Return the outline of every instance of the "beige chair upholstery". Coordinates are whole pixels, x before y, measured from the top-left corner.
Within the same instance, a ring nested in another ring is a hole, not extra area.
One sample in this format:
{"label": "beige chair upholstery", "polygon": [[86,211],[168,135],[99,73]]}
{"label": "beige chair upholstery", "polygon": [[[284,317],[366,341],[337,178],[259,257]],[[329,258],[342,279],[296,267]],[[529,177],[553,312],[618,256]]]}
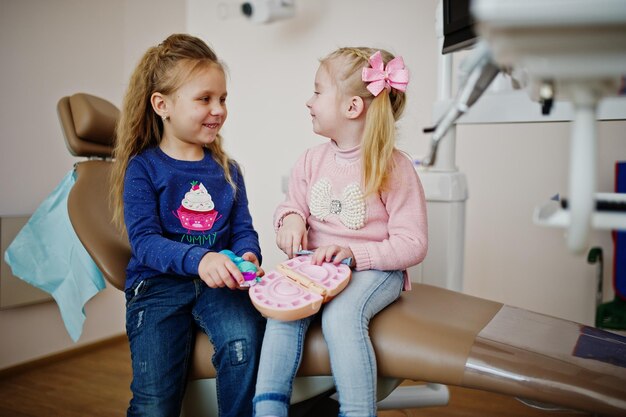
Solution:
{"label": "beige chair upholstery", "polygon": [[[373,319],[370,328],[381,376],[471,387],[611,416],[626,416],[626,369],[624,362],[626,339],[603,332],[593,343],[603,338],[608,342],[599,347],[609,346],[617,352],[615,361],[581,357],[577,350],[584,339],[585,326],[502,305],[498,303],[427,285],[416,284],[412,291],[403,293],[399,300],[384,310]],[[68,204],[70,219],[79,238],[108,281],[117,288],[123,288],[125,271],[130,252],[126,235],[117,231],[111,223],[108,188],[111,160],[86,160],[77,164],[77,181],[70,193]],[[73,155],[84,157],[110,157],[114,138],[114,128],[119,112],[114,105],[96,96],[80,93],[59,100],[58,112],[68,148]],[[330,375],[328,352],[318,323],[311,328],[306,340],[305,353],[299,376]],[[199,333],[193,358],[191,379],[213,378],[216,374],[210,360],[213,350],[206,335]]]}

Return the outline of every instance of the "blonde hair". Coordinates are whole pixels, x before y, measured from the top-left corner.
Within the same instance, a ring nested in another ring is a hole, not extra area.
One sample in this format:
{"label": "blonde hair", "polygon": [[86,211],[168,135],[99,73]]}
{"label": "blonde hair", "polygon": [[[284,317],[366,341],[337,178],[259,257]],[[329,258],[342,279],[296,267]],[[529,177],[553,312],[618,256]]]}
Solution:
{"label": "blonde hair", "polygon": [[395,57],[388,51],[364,47],[345,47],[340,48],[323,58],[320,62],[333,76],[336,83],[341,92],[349,96],[358,96],[368,103],[362,143],[363,177],[363,183],[366,195],[384,190],[386,186],[390,173],[394,169],[393,159],[396,131],[395,122],[399,119],[403,112],[406,100],[404,92],[393,89],[385,89],[375,98],[366,87],[366,83],[361,80],[362,69],[369,66],[369,59],[376,51],[380,51],[385,64]]}
{"label": "blonde hair", "polygon": [[[125,173],[130,159],[147,148],[160,145],[163,133],[163,121],[154,111],[151,104],[151,95],[156,92],[166,95],[172,94],[188,79],[207,66],[213,66],[225,71],[224,66],[210,47],[200,39],[186,34],[173,34],[157,46],[148,49],[133,72],[124,99],[120,119],[116,128],[116,142],[113,154],[114,160],[111,176],[111,191],[113,198],[113,222],[123,229],[123,197]],[[222,146],[223,139],[219,134],[215,141],[207,146],[216,162],[224,169],[225,177],[235,191],[237,187],[230,172],[233,167],[237,169],[236,163],[228,157]]]}

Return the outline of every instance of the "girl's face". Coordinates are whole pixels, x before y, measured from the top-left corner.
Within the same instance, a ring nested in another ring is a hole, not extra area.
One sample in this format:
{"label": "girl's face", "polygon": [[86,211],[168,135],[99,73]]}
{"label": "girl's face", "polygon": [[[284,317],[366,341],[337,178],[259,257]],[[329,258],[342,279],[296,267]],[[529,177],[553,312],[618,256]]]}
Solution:
{"label": "girl's face", "polygon": [[315,133],[325,137],[337,140],[340,126],[341,114],[340,107],[342,95],[333,81],[326,65],[320,65],[315,76],[314,95],[305,103],[308,109],[312,118],[313,130]]}
{"label": "girl's face", "polygon": [[182,151],[201,147],[214,142],[227,117],[226,99],[227,93],[225,76],[223,70],[217,66],[210,66],[194,74],[173,93],[166,98],[169,119],[164,124],[164,133],[161,145],[178,149]]}

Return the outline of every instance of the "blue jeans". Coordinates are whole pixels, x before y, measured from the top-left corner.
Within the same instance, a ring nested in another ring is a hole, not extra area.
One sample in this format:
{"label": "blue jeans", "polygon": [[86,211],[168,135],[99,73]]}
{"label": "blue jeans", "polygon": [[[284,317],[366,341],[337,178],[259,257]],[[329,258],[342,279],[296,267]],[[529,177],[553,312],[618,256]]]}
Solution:
{"label": "blue jeans", "polygon": [[215,349],[212,361],[218,374],[216,379],[219,413],[221,417],[240,417],[252,415],[252,400],[265,321],[252,305],[246,291],[209,288],[202,280],[172,276],[149,278],[126,290],[127,311],[126,316],[126,327],[130,345],[133,375],[131,386],[132,396],[127,416],[179,417],[188,375],[191,355],[198,326],[208,335]]}
{"label": "blue jeans", "polygon": [[[321,314],[323,335],[328,346],[333,376],[339,397],[340,409],[340,416],[371,417],[376,415],[376,385],[377,373],[376,360],[368,331],[370,319],[400,296],[404,283],[402,271],[370,271],[353,272],[351,282],[341,293],[323,307]],[[279,417],[287,417],[293,381],[301,361],[304,338],[307,330],[315,315],[300,320],[288,321],[268,320],[262,349],[254,401],[255,416],[275,415]]]}

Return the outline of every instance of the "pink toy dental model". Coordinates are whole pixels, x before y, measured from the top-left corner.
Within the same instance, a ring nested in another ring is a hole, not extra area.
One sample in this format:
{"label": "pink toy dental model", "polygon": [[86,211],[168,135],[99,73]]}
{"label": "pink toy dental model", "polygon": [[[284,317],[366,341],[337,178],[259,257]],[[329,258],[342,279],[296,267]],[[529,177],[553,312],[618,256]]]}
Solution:
{"label": "pink toy dental model", "polygon": [[301,255],[276,265],[278,269],[270,271],[250,287],[249,294],[254,306],[266,317],[285,321],[297,320],[317,313],[323,304],[331,300],[348,285],[351,275],[351,269],[345,264],[351,261],[337,265],[330,263],[324,263],[320,265],[311,264],[311,255]]}

